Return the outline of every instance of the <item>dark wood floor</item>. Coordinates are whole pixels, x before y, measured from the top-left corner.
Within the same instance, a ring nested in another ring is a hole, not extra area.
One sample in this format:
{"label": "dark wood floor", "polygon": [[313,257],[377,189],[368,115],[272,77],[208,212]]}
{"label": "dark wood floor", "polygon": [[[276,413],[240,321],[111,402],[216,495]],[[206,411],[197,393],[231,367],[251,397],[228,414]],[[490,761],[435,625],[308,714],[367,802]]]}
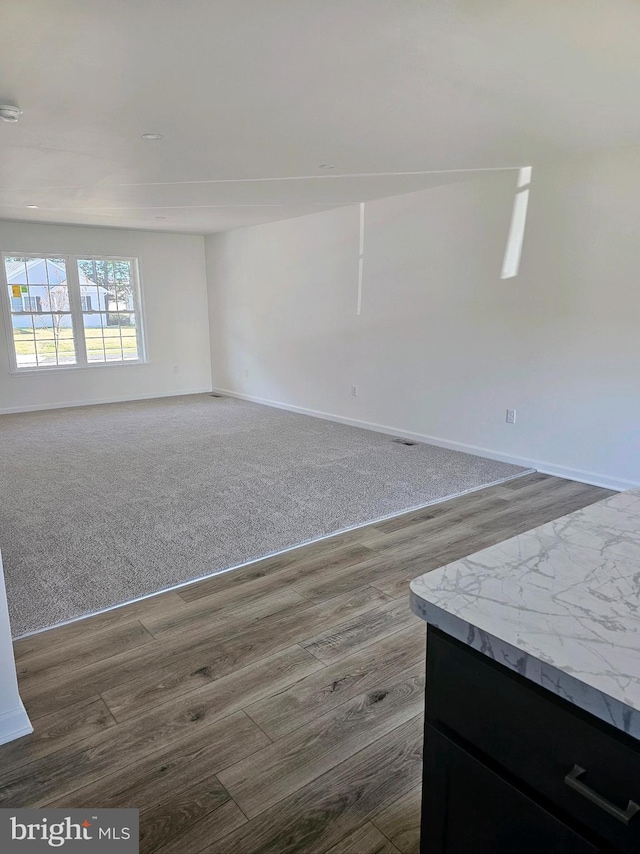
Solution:
{"label": "dark wood floor", "polygon": [[534,474],[277,556],[226,574],[15,643],[22,696],[35,728],[33,735],[0,748],[0,806],[137,807],[141,813],[141,851],[168,854],[330,853],[335,854],[409,854],[417,851],[421,762],[425,627],[408,609],[408,583],[413,577],[611,495],[605,490],[538,474]]}

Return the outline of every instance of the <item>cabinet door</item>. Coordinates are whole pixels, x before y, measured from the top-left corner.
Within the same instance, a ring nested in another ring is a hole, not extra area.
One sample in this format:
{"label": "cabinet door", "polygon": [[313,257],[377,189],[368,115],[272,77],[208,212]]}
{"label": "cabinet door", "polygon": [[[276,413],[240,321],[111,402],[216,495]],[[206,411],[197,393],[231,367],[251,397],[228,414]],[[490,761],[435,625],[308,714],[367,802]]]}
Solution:
{"label": "cabinet door", "polygon": [[426,727],[421,854],[537,854],[594,854],[600,850],[589,843],[531,799],[432,727]]}

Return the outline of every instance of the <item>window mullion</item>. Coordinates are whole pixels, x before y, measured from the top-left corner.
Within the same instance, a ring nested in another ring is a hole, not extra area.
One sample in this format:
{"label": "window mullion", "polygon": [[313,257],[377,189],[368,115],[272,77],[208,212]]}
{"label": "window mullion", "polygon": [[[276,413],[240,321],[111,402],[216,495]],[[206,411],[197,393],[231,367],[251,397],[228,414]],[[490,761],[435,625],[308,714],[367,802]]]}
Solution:
{"label": "window mullion", "polygon": [[88,365],[84,328],[80,283],[78,271],[77,257],[67,257],[67,280],[69,295],[69,301],[72,321],[76,360],[76,364],[81,365]]}

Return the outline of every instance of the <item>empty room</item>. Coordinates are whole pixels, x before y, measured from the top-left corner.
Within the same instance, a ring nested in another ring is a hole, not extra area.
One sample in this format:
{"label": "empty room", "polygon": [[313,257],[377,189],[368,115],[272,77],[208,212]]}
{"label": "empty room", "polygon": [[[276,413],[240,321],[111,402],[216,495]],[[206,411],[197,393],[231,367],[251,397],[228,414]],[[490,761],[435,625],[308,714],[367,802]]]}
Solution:
{"label": "empty room", "polygon": [[157,854],[636,854],[640,849],[640,253],[639,5],[629,0],[483,2],[455,0],[1,0],[0,84],[0,849],[5,852],[65,850]]}

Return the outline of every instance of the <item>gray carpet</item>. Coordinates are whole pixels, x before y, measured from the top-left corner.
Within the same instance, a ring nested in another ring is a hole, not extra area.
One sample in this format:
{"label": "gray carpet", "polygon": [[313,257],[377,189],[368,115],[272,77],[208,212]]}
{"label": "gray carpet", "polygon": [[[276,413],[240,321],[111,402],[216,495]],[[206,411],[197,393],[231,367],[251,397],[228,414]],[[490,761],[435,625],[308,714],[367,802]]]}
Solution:
{"label": "gray carpet", "polygon": [[218,571],[324,535],[517,475],[526,469],[424,444],[407,447],[382,434],[229,398],[196,395],[135,402],[1,416],[0,475],[0,539],[14,636],[60,622]]}

